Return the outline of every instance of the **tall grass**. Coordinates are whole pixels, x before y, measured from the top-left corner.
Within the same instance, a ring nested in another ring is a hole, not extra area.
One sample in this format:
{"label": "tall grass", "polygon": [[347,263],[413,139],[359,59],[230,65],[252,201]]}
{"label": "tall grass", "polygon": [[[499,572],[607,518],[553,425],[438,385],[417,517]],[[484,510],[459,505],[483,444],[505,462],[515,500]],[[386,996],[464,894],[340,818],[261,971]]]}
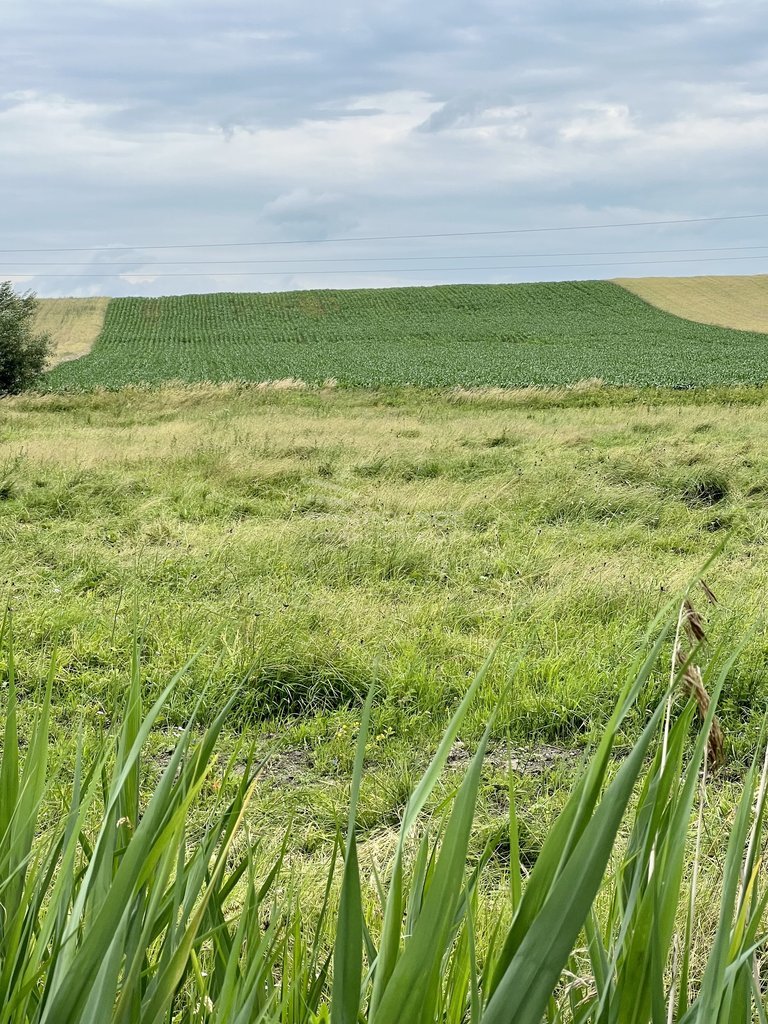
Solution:
{"label": "tall grass", "polygon": [[[673,679],[628,753],[617,758],[614,743],[649,682],[674,625],[662,631],[619,692],[615,710],[528,874],[523,866],[514,799],[510,800],[506,908],[490,931],[478,929],[492,849],[470,856],[482,762],[492,721],[440,821],[425,828],[425,813],[487,665],[471,683],[422,779],[405,805],[397,846],[386,872],[376,872],[357,836],[356,812],[374,693],[367,695],[357,744],[346,833],[332,852],[324,896],[306,920],[291,893],[287,835],[280,854],[265,869],[259,838],[267,824],[249,816],[249,796],[259,783],[257,766],[242,751],[226,767],[218,797],[206,785],[230,705],[202,732],[190,720],[148,796],[141,752],[176,684],[173,678],[149,712],[142,712],[139,655],[136,649],[120,725],[92,750],[79,743],[66,792],[47,766],[53,668],[41,689],[32,720],[21,729],[12,646],[3,625],[8,670],[0,776],[0,1024],[159,1024],[165,1022],[328,1024],[532,1024],[562,1022],[682,1024],[767,1021],[758,962],[767,894],[760,871],[767,769],[756,760],[746,773],[723,864],[720,904],[704,964],[692,959],[707,752],[719,692],[733,659],[717,659],[697,677],[699,688],[687,702],[680,696],[699,650],[681,651],[685,611],[676,631]],[[205,790],[207,828],[201,833],[192,822]],[[378,907],[370,907],[371,873]]]}

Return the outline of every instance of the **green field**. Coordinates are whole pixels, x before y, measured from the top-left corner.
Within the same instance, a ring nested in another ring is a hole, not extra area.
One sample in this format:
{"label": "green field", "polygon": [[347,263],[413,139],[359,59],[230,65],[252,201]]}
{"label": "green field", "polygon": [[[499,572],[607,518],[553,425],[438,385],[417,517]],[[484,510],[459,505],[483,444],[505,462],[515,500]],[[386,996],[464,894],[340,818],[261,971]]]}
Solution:
{"label": "green field", "polygon": [[[18,659],[29,677],[40,671],[55,639],[64,670],[56,691],[58,719],[66,731],[74,719],[108,707],[123,670],[135,606],[145,627],[148,678],[159,682],[196,650],[203,653],[174,704],[174,723],[183,721],[203,679],[214,672],[203,706],[210,714],[248,672],[239,714],[272,734],[282,715],[293,723],[272,740],[343,776],[350,764],[337,729],[350,727],[377,658],[382,680],[383,757],[396,772],[406,772],[443,726],[446,708],[497,641],[503,644],[473,727],[478,730],[513,662],[522,655],[515,690],[504,705],[496,733],[523,747],[544,742],[577,746],[610,707],[615,688],[613,668],[634,658],[648,624],[670,594],[730,535],[710,581],[722,600],[714,612],[722,636],[759,615],[768,576],[763,543],[768,520],[768,422],[761,393],[689,393],[690,403],[660,392],[651,406],[636,392],[615,399],[609,390],[454,401],[407,392],[376,396],[354,391],[280,393],[251,389],[201,388],[92,395],[21,397],[0,404],[0,567],[17,623]],[[766,632],[761,628],[753,638],[724,700],[732,741],[743,754],[758,733],[765,696]]]}
{"label": "green field", "polygon": [[[431,394],[414,389],[284,391],[231,384],[17,397],[0,402],[0,574],[12,612],[21,736],[31,737],[40,681],[54,652],[49,756],[52,785],[42,799],[39,851],[64,818],[78,742],[87,766],[102,749],[103,737],[121,727],[133,636],[141,636],[142,674],[136,697],[148,708],[174,672],[194,654],[147,739],[140,780],[104,824],[108,838],[149,801],[194,708],[196,736],[233,700],[188,821],[172,840],[192,858],[219,834],[218,816],[239,785],[250,745],[259,769],[238,849],[261,884],[288,835],[288,849],[271,912],[285,942],[262,960],[270,980],[310,970],[294,959],[311,938],[343,815],[364,694],[378,680],[356,826],[364,870],[364,896],[375,935],[380,926],[372,868],[387,871],[406,801],[460,699],[490,650],[499,647],[421,820],[439,832],[447,804],[492,713],[496,712],[469,841],[470,868],[486,849],[473,941],[487,951],[498,920],[509,921],[509,768],[513,772],[522,871],[537,862],[552,821],[583,772],[582,751],[602,734],[625,674],[647,648],[648,624],[727,537],[728,543],[706,575],[719,604],[696,592],[716,659],[745,641],[719,707],[728,748],[726,768],[708,786],[704,821],[708,839],[697,872],[701,906],[694,923],[692,977],[701,977],[720,889],[724,847],[745,767],[760,741],[768,683],[765,676],[768,636],[761,618],[768,578],[764,541],[768,520],[768,419],[761,389],[666,391],[591,389]],[[201,938],[176,1002],[195,1023],[195,992],[215,1003],[217,990],[209,939]],[[619,754],[632,743],[667,685],[670,641],[619,734]],[[296,1004],[284,991],[269,1019],[308,1024],[328,1020],[307,1010],[330,998],[322,986]],[[318,932],[323,957],[334,939],[338,888],[333,883],[330,920]],[[98,902],[101,883],[78,870],[77,878]],[[237,923],[242,894],[219,897]],[[462,980],[449,973],[444,984],[463,1000]],[[9,648],[0,644],[3,676],[10,676]],[[578,950],[568,970],[590,970]],[[85,832],[81,858],[91,858]],[[258,915],[247,927],[260,935]]]}
{"label": "green field", "polygon": [[[94,350],[49,372],[47,389],[0,401],[0,577],[7,614],[0,628],[0,1008],[0,1022],[243,1024],[399,1024],[422,1016],[423,1024],[595,1024],[603,999],[616,1022],[708,1024],[719,1016],[694,1000],[708,983],[739,1024],[765,999],[752,985],[753,947],[768,899],[760,836],[747,843],[752,807],[759,823],[768,787],[749,766],[764,746],[768,640],[763,608],[768,581],[768,396],[759,363],[766,336],[691,323],[655,309],[614,284],[581,284],[111,300]],[[699,774],[707,738],[699,720],[719,680],[723,757]],[[700,646],[677,618],[683,591],[705,565],[706,585],[691,592],[709,642]],[[687,650],[706,674],[674,680],[675,650]],[[653,623],[669,630],[638,677]],[[508,992],[499,997],[491,976],[510,953]],[[388,951],[393,971],[381,966],[391,922],[403,933]],[[397,848],[405,868],[404,907],[394,880]],[[470,695],[459,726],[445,737],[454,709]],[[527,932],[516,954],[499,937]],[[524,988],[533,964],[545,990]],[[354,768],[356,744],[364,741],[365,769]],[[572,843],[558,830],[575,813]],[[355,810],[344,836],[351,778]],[[369,731],[363,701],[374,693]]]}
{"label": "green field", "polygon": [[683,320],[650,305],[610,281],[519,285],[486,285],[281,293],[191,295],[155,299],[127,298],[109,302],[104,327],[90,355],[51,370],[45,384],[50,389],[115,388],[128,384],[155,384],[168,381],[268,381],[297,379],[314,386],[330,379],[351,386],[506,387],[570,384],[596,378],[615,385],[664,385],[676,387],[765,382],[768,378],[766,336]]}

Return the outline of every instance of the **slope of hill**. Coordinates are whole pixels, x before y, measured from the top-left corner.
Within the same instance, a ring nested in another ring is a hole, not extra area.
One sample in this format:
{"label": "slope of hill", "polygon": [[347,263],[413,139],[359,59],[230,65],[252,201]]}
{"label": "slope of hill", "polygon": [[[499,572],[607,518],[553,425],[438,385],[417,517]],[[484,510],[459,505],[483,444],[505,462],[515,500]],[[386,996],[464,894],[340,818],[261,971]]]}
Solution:
{"label": "slope of hill", "polygon": [[699,324],[670,315],[611,282],[560,282],[516,285],[480,285],[269,293],[225,293],[146,299],[116,299],[109,302],[103,330],[89,355],[59,366],[48,375],[49,388],[117,387],[128,384],[156,384],[166,381],[271,381],[295,377],[313,385],[333,377],[342,385],[498,386],[563,385],[597,377],[611,384],[690,386],[768,381],[767,339],[764,335]]}
{"label": "slope of hill", "polygon": [[102,328],[107,307],[111,299],[104,297],[92,297],[88,298],[38,299],[38,310],[36,316],[36,328],[41,331],[50,334],[56,344],[54,355],[54,364],[78,358],[88,353]]}
{"label": "slope of hill", "polygon": [[615,279],[617,283],[653,305],[674,315],[698,322],[712,324],[747,331],[768,332],[768,275],[745,276],[702,276],[685,278],[663,277],[657,278]]}

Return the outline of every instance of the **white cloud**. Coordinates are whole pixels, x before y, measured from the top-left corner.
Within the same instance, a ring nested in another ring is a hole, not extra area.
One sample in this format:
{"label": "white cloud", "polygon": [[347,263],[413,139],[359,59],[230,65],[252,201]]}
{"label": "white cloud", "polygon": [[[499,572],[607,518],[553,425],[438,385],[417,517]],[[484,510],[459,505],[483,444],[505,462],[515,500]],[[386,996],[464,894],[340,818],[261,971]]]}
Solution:
{"label": "white cloud", "polygon": [[56,163],[61,172],[60,161],[75,161],[74,168],[78,169],[84,157],[95,160],[123,158],[135,148],[135,142],[109,131],[103,127],[102,120],[117,109],[115,105],[71,100],[62,95],[41,93],[28,90],[20,93],[7,93],[1,99],[7,104],[0,111],[0,155],[9,161],[21,159],[40,170],[42,165]]}
{"label": "white cloud", "polygon": [[[635,0],[619,5],[591,0],[575,9],[565,0],[527,0],[512,6],[494,0],[390,3],[366,9],[343,0],[321,7],[303,0],[215,3],[211,0],[75,0],[64,9],[56,0],[27,0],[0,10],[6,92],[0,98],[0,161],[3,165],[5,246],[20,248],[370,235],[644,219],[748,211],[762,206],[763,169],[768,159],[768,69],[759,3]],[[103,264],[95,260],[70,290],[140,287],[147,292],[190,287],[153,269],[158,254],[136,252],[109,266],[123,278],[99,279]],[[235,287],[301,286],[324,281],[298,271],[271,279],[207,274],[205,287],[227,280]],[[326,278],[325,283],[372,284],[415,280],[386,270],[381,274]],[[706,241],[754,241],[746,225],[710,229]],[[64,272],[41,270],[33,279],[41,291],[70,287]],[[322,251],[331,255],[406,252],[382,245]],[[649,232],[610,236],[614,248],[642,246]],[[23,271],[20,263],[0,265],[0,277]],[[542,247],[574,248],[544,235]],[[693,229],[678,241],[698,241],[704,229]],[[317,256],[317,250],[292,248],[289,254]],[[408,253],[426,251],[413,241]],[[467,240],[464,253],[482,241]]]}
{"label": "white cloud", "polygon": [[633,123],[629,107],[623,104],[594,103],[581,106],[580,112],[559,130],[563,139],[570,142],[574,141],[592,143],[612,142],[630,138],[638,134],[638,130]]}

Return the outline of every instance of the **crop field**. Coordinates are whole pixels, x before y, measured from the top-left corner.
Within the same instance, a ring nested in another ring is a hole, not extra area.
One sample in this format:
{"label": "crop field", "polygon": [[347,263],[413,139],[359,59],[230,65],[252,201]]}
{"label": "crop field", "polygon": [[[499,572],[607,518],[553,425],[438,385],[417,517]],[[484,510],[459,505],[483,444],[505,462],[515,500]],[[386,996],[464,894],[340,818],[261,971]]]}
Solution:
{"label": "crop field", "polygon": [[[706,577],[717,604],[699,588],[694,599],[716,652],[742,646],[719,705],[727,761],[707,785],[703,851],[697,875],[701,906],[691,928],[692,976],[699,977],[715,922],[725,844],[746,766],[761,742],[767,693],[768,630],[762,614],[768,579],[768,420],[763,389],[647,390],[601,388],[435,393],[408,388],[283,390],[232,384],[21,396],[0,402],[0,579],[12,617],[14,662],[0,643],[0,673],[18,695],[20,734],[29,738],[51,656],[49,772],[54,784],[41,803],[41,835],[55,834],[79,745],[87,765],[116,728],[133,728],[123,711],[128,678],[136,700],[148,709],[177,670],[188,662],[146,739],[140,783],[131,781],[131,820],[118,810],[104,821],[117,864],[126,851],[110,835],[133,841],[131,821],[153,795],[194,710],[195,733],[214,728],[217,744],[178,843],[209,856],[251,756],[258,768],[234,857],[244,852],[259,884],[284,857],[277,906],[254,917],[254,947],[267,917],[290,922],[268,978],[299,970],[300,935],[316,921],[346,805],[363,700],[374,679],[376,688],[355,825],[365,876],[365,904],[376,901],[374,875],[391,862],[405,803],[488,652],[496,650],[423,812],[436,830],[493,713],[466,860],[485,864],[472,941],[486,950],[498,921],[510,919],[509,851],[518,849],[523,876],[542,854],[549,829],[583,771],[583,752],[601,737],[626,672],[645,651],[648,624],[712,554]],[[671,638],[618,732],[618,753],[607,766],[610,779],[665,691],[672,657]],[[213,961],[202,941],[192,966],[201,997],[219,1006]],[[298,1024],[322,1021],[302,1004],[279,1019]],[[229,1021],[228,1015],[199,1017],[194,998],[185,1021]],[[131,675],[132,642],[139,635],[141,676]],[[331,923],[321,933],[322,957],[335,937]],[[518,817],[513,836],[510,818],[511,777]],[[329,901],[335,915],[339,888],[334,881]],[[90,886],[89,873],[77,870],[77,885]],[[327,999],[321,986],[306,1001]]]}
{"label": "crop field", "polygon": [[768,275],[746,275],[742,276],[700,276],[684,278],[655,278],[617,279],[616,283],[629,290],[651,304],[672,314],[693,321],[718,325],[745,331],[768,332]]}
{"label": "crop field", "polygon": [[765,382],[768,378],[765,335],[699,324],[670,315],[610,281],[521,285],[485,285],[314,292],[194,295],[153,299],[136,298],[114,299],[108,305],[102,332],[89,355],[55,368],[46,379],[47,389],[115,388],[128,384],[157,384],[169,381],[203,382],[300,380],[313,385],[332,379],[343,386],[508,387],[569,384],[597,378],[616,385],[665,385],[677,387]]}
{"label": "crop field", "polygon": [[54,363],[59,363],[80,357],[88,353],[96,340],[103,326],[106,310],[110,300],[105,297],[58,299],[39,299],[36,317],[36,329],[51,336],[55,344]]}

